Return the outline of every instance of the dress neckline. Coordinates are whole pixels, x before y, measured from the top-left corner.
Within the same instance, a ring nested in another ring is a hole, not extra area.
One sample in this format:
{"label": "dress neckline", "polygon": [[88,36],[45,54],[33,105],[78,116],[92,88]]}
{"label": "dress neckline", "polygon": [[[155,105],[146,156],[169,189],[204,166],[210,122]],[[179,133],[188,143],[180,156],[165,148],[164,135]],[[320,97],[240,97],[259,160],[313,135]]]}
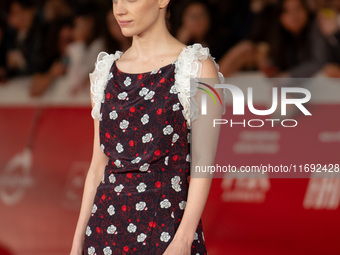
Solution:
{"label": "dress neckline", "polygon": [[121,73],[131,76],[136,75],[143,75],[147,74],[156,73],[156,71],[162,70],[170,66],[175,65],[178,61],[180,57],[183,54],[184,50],[189,46],[184,46],[180,53],[178,54],[177,59],[173,62],[169,64],[163,66],[159,68],[149,71],[141,73],[130,73],[122,71],[117,67],[116,62],[123,54],[123,52],[120,52],[119,56],[113,64],[116,69]]}
{"label": "dress neckline", "polygon": [[177,61],[178,60],[174,61],[174,62],[167,65],[161,67],[157,69],[151,71],[140,73],[130,73],[124,72],[119,69],[116,64],[116,62],[115,60],[113,64],[117,71],[121,73],[129,76],[140,75],[144,75],[153,73],[155,74],[159,72],[159,71],[164,69],[170,66],[175,64]]}

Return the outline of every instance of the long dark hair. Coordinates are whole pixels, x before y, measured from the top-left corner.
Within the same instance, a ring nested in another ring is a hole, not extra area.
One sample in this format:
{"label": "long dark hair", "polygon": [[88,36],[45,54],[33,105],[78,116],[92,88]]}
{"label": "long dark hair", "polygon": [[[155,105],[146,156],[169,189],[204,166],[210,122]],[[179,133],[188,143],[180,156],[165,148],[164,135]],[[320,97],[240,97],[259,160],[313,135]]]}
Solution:
{"label": "long dark hair", "polygon": [[[213,16],[214,10],[213,6],[206,1],[204,0],[186,0],[188,1],[184,1],[177,5],[176,6],[177,9],[173,16],[172,21],[172,27],[171,31],[173,35],[176,35],[179,29],[182,25],[182,21],[185,13],[188,7],[194,4],[201,4],[207,11],[209,16],[210,22],[210,28],[207,34],[205,39],[207,40],[213,31],[214,24],[214,20]],[[173,4],[174,8],[175,4]]]}
{"label": "long dark hair", "polygon": [[274,17],[277,17],[272,27],[272,36],[270,40],[270,44],[271,48],[270,55],[274,65],[276,65],[279,69],[283,71],[288,69],[299,62],[299,58],[305,59],[309,57],[310,51],[308,36],[311,30],[314,19],[314,15],[310,10],[308,4],[306,0],[298,0],[301,4],[307,13],[308,17],[307,23],[298,35],[294,35],[283,27],[280,21],[280,17],[284,11],[284,5],[287,0],[279,0],[274,11],[275,13]]}
{"label": "long dark hair", "polygon": [[92,18],[94,23],[92,29],[90,38],[85,42],[87,46],[91,44],[94,40],[102,36],[103,34],[103,28],[105,24],[105,20],[101,12],[100,6],[94,2],[85,2],[83,3],[79,3],[76,7],[75,14],[74,18],[79,17],[90,17]]}

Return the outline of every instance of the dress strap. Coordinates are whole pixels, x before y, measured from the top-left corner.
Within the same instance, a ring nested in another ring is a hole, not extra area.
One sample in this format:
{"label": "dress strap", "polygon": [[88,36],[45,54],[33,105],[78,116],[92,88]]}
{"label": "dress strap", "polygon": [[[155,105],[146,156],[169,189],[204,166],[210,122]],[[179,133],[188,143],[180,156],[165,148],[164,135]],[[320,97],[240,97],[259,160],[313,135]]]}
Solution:
{"label": "dress strap", "polygon": [[[223,75],[219,71],[219,66],[211,55],[208,47],[202,47],[202,45],[198,43],[191,45],[185,47],[179,56],[176,62],[175,75],[175,88],[178,93],[178,97],[180,102],[184,108],[182,112],[184,116],[187,121],[187,127],[191,130],[191,121],[192,121],[198,118],[198,113],[199,109],[195,96],[198,87],[190,87],[191,82],[189,81],[192,79],[200,79],[202,70],[202,65],[201,61],[205,60],[209,57],[214,63],[218,72],[218,74],[221,84],[225,81]],[[227,97],[225,89],[223,89],[223,115],[226,110],[226,97]]]}
{"label": "dress strap", "polygon": [[98,54],[96,63],[95,68],[93,72],[89,74],[91,89],[92,99],[94,103],[91,113],[92,118],[100,121],[102,120],[102,116],[100,112],[101,104],[105,99],[104,94],[107,84],[108,80],[112,79],[112,75],[110,72],[113,63],[124,53],[120,51],[116,51],[115,54],[109,54],[103,51]]}

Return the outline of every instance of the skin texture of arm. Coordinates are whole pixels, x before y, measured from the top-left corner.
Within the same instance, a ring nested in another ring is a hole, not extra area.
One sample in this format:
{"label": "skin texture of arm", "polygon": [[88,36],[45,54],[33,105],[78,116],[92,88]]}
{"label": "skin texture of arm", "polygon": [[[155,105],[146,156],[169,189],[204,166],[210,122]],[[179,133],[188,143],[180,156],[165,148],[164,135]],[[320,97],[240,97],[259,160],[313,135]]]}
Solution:
{"label": "skin texture of arm", "polygon": [[[103,153],[100,147],[99,132],[99,121],[94,119],[94,136],[93,151],[91,163],[88,171],[85,183],[83,195],[81,208],[75,232],[73,241],[72,248],[70,255],[82,255],[83,240],[87,223],[89,219],[92,210],[94,198],[96,193],[97,188],[99,184],[103,177],[105,167],[108,161],[108,157]],[[93,100],[91,95],[92,108],[94,105]]]}
{"label": "skin texture of arm", "polygon": [[[203,212],[208,196],[212,179],[210,174],[206,175],[202,173],[193,178],[192,174],[196,165],[201,166],[206,166],[213,165],[217,148],[219,133],[219,126],[213,127],[213,119],[220,119],[222,116],[222,107],[214,105],[213,100],[209,98],[207,101],[207,115],[200,115],[196,120],[192,122],[192,128],[191,132],[192,142],[192,150],[191,177],[189,186],[187,202],[183,216],[174,238],[163,255],[191,255],[191,246],[194,239],[194,235],[201,216]],[[202,62],[202,71],[201,78],[210,78],[203,81],[213,86],[219,82],[217,70],[212,60],[208,58],[208,59]],[[198,90],[195,97],[199,105],[202,92]],[[222,89],[215,89],[222,98]]]}

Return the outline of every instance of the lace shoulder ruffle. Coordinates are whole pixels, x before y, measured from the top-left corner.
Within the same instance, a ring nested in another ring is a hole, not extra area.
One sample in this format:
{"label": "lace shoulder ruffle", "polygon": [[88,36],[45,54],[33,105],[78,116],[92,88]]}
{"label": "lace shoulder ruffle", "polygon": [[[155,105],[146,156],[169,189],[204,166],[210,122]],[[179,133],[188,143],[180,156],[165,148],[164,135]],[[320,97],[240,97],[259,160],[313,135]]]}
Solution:
{"label": "lace shoulder ruffle", "polygon": [[97,57],[97,62],[96,60],[95,68],[93,72],[89,74],[91,89],[92,99],[94,103],[91,113],[92,118],[96,120],[103,120],[100,112],[101,104],[104,100],[104,92],[106,88],[108,80],[111,78],[109,73],[113,63],[123,54],[121,51],[116,51],[116,54],[109,54],[105,52],[100,52]]}
{"label": "lace shoulder ruffle", "polygon": [[[202,65],[201,61],[205,61],[208,57],[213,60],[218,71],[219,67],[218,65],[210,54],[209,48],[205,47],[198,43],[192,45],[185,47],[179,56],[176,62],[175,73],[175,86],[176,90],[179,94],[178,95],[179,100],[183,107],[183,114],[187,122],[187,127],[191,130],[191,122],[198,118],[198,114],[199,110],[198,104],[194,96],[195,96],[197,90],[197,86],[193,87],[190,86],[190,79],[196,79],[200,78],[202,69]],[[223,89],[223,115],[226,110],[226,97],[227,97],[225,89]],[[218,73],[221,84],[224,82],[224,77],[219,71]]]}

